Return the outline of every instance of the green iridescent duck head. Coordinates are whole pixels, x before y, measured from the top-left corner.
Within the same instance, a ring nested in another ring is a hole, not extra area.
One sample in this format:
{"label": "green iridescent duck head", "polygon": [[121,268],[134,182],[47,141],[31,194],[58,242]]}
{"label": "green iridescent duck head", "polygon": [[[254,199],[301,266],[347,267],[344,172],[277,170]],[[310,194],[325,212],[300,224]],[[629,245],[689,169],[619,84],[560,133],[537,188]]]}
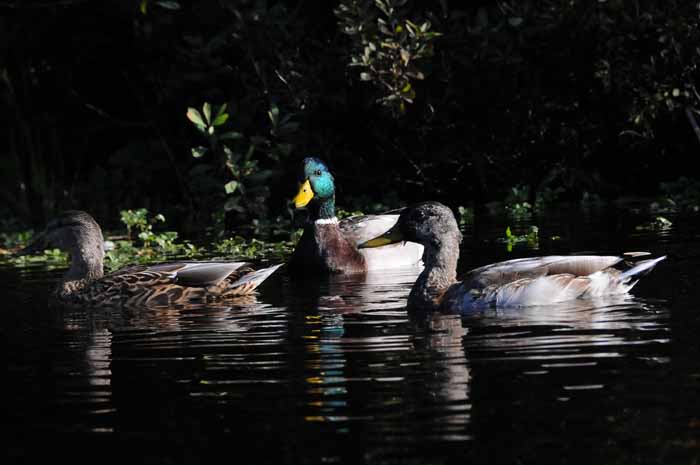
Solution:
{"label": "green iridescent duck head", "polygon": [[303,172],[304,180],[301,185],[297,194],[293,199],[296,209],[305,207],[314,201],[318,208],[318,218],[330,218],[334,217],[335,186],[333,176],[324,162],[317,158],[313,157],[304,158],[303,167]]}

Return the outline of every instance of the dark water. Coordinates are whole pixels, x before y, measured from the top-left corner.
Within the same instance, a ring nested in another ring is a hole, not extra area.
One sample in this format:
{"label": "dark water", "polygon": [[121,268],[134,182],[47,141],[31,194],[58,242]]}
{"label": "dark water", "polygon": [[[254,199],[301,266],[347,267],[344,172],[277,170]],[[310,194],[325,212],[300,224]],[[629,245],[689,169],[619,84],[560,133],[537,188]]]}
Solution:
{"label": "dark water", "polygon": [[497,260],[530,255],[577,251],[612,252],[641,249],[670,256],[635,288],[634,298],[596,303],[587,302],[460,315],[407,313],[404,306],[415,272],[373,274],[367,278],[293,279],[282,271],[265,283],[256,299],[233,306],[176,309],[74,310],[47,307],[45,293],[60,272],[0,267],[0,284],[4,302],[0,319],[3,378],[2,397],[6,464],[35,463],[53,458],[68,463],[286,463],[293,464],[592,463],[700,463],[700,340],[698,220],[678,217],[668,231],[640,231],[634,228],[649,218],[617,211],[596,216],[541,220],[539,246],[516,245],[511,254],[497,241],[508,222],[481,224],[466,231],[461,268],[466,269]]}

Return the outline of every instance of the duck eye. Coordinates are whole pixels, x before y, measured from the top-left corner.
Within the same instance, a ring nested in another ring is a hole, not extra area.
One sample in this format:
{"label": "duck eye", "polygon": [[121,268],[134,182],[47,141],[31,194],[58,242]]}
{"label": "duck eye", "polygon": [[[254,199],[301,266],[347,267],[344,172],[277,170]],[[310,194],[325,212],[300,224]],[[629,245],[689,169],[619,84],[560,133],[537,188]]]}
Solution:
{"label": "duck eye", "polygon": [[321,176],[321,171],[322,170],[318,169],[313,173],[317,176]]}

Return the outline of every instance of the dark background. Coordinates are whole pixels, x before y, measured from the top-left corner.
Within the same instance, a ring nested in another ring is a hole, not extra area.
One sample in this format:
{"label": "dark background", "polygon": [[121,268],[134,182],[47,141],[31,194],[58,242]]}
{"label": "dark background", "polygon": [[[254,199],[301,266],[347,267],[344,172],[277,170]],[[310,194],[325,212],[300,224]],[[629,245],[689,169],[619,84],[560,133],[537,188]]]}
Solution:
{"label": "dark background", "polygon": [[[487,202],[506,198],[514,185],[526,189],[531,202],[544,193],[560,202],[660,195],[663,183],[693,176],[698,143],[690,122],[695,107],[700,13],[695,1],[620,1],[384,2],[394,10],[388,15],[370,1],[211,1],[207,2],[143,1],[32,1],[0,1],[0,94],[3,142],[0,146],[0,213],[3,229],[40,225],[57,210],[72,208],[88,210],[107,228],[118,221],[118,209],[145,207],[165,214],[169,222],[187,233],[215,224],[231,228],[256,220],[265,223],[287,213],[289,199],[295,192],[301,158],[313,154],[328,161],[339,183],[338,205],[348,209],[370,209],[427,199],[479,208]],[[410,48],[412,37],[378,30],[378,17],[395,29],[409,20],[441,35],[423,40],[430,45],[412,57],[410,69],[390,57],[374,62],[378,69],[398,70],[394,82],[411,83],[403,109],[384,99],[393,91],[352,63],[369,41]],[[228,142],[238,175],[227,164],[223,145],[200,132],[185,115],[189,106],[201,109],[204,102],[228,105],[229,120],[217,130],[238,132],[242,137]],[[237,178],[241,187],[227,196],[223,185]],[[198,145],[210,149],[199,159],[190,150]],[[274,107],[279,116],[276,124],[268,114]],[[347,34],[346,25],[359,26],[354,34]]]}

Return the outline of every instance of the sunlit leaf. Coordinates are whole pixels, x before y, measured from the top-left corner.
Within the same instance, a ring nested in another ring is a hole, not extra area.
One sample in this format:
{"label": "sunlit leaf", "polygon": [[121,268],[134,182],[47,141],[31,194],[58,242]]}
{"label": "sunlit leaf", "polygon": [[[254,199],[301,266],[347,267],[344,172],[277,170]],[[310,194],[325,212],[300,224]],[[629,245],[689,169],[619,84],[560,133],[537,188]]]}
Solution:
{"label": "sunlit leaf", "polygon": [[279,109],[276,104],[272,104],[270,110],[268,111],[268,115],[270,120],[274,127],[275,125],[276,127],[279,117]]}
{"label": "sunlit leaf", "polygon": [[370,74],[365,72],[361,72],[363,73],[360,73],[360,80],[365,81],[370,81],[372,78]]}
{"label": "sunlit leaf", "polygon": [[224,187],[226,194],[231,194],[235,192],[239,184],[237,181],[233,180],[225,184]]}
{"label": "sunlit leaf", "polygon": [[229,116],[226,112],[217,116],[212,123],[213,126],[220,126],[224,124],[227,120]]}
{"label": "sunlit leaf", "polygon": [[203,128],[206,126],[203,120],[201,115],[197,109],[190,107],[189,107],[186,114],[188,119],[192,122],[199,127]]}
{"label": "sunlit leaf", "polygon": [[220,105],[215,116],[215,121],[220,115],[224,114],[224,113],[227,108],[227,103],[223,103],[225,104]]}
{"label": "sunlit leaf", "polygon": [[211,124],[211,107],[210,103],[206,102],[203,105],[203,113],[207,124]]}
{"label": "sunlit leaf", "polygon": [[207,148],[202,146],[197,146],[199,147],[193,147],[191,150],[192,156],[195,158],[200,158],[206,153],[208,149]]}
{"label": "sunlit leaf", "polygon": [[139,8],[140,12],[144,15],[148,14],[147,13],[148,0],[142,0],[140,3]]}

